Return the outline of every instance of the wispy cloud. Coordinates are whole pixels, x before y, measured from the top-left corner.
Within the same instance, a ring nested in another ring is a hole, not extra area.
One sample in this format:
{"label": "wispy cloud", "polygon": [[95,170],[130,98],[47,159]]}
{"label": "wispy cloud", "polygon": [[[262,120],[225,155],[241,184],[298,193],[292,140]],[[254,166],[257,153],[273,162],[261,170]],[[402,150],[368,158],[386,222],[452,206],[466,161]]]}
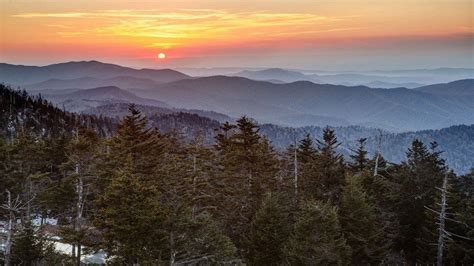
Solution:
{"label": "wispy cloud", "polygon": [[66,12],[62,13],[24,13],[20,14],[12,15],[12,17],[23,18],[76,18],[85,17],[90,13],[70,12]]}
{"label": "wispy cloud", "polygon": [[[310,13],[296,13],[274,12],[264,10],[249,12],[233,12],[226,10],[202,9],[193,9],[161,10],[157,9],[151,10],[136,10],[127,9],[123,10],[106,10],[90,12],[37,13],[25,13],[13,15],[12,17],[30,19],[71,19],[60,21],[64,29],[75,23],[81,24],[85,21],[97,21],[96,25],[88,23],[87,27],[74,27],[74,30],[58,32],[62,37],[94,34],[102,36],[118,36],[128,38],[138,38],[142,40],[146,39],[149,41],[145,45],[152,47],[160,45],[165,48],[173,47],[192,40],[201,41],[212,39],[242,39],[263,36],[267,39],[280,36],[338,31],[342,29],[349,30],[351,28],[339,26],[341,22],[352,19],[351,17],[336,17],[322,16]],[[71,25],[65,25],[68,21]]]}

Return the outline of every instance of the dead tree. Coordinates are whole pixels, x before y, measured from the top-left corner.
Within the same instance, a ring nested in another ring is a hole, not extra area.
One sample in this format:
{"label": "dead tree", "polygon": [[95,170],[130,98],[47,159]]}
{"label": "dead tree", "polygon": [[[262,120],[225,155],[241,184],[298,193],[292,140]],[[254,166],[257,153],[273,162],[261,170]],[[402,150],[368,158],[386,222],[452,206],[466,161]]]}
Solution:
{"label": "dead tree", "polygon": [[437,247],[437,266],[441,266],[442,265],[443,257],[443,253],[445,242],[445,225],[446,217],[447,199],[446,201],[447,193],[447,185],[448,181],[447,174],[444,176],[442,188],[440,189],[441,193],[441,200],[440,207],[441,209],[439,213],[439,235]]}
{"label": "dead tree", "polygon": [[379,162],[381,150],[382,143],[383,141],[383,134],[382,130],[379,129],[378,131],[378,135],[376,139],[377,143],[376,145],[377,145],[375,153],[375,161],[373,177],[378,175]]}
{"label": "dead tree", "polygon": [[7,198],[6,203],[0,207],[8,212],[8,224],[6,230],[5,256],[5,266],[11,266],[11,250],[13,243],[13,235],[15,228],[15,222],[16,218],[15,214],[20,212],[25,209],[25,206],[30,204],[31,199],[25,204],[21,201],[19,195],[13,200],[11,193],[8,189],[6,190]]}
{"label": "dead tree", "polygon": [[298,197],[298,157],[297,159],[298,148],[296,139],[296,135],[295,134],[294,141],[294,188],[295,198],[297,201]]}

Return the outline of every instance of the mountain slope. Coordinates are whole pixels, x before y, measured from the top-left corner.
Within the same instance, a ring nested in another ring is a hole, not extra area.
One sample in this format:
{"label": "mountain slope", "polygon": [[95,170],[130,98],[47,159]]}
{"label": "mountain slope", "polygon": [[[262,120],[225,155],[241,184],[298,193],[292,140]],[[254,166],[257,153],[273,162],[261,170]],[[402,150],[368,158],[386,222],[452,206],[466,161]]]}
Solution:
{"label": "mountain slope", "polygon": [[67,89],[65,93],[46,94],[48,93],[41,94],[46,98],[58,106],[63,107],[67,110],[70,111],[80,112],[90,108],[113,103],[131,103],[164,107],[169,107],[166,103],[156,100],[141,98],[130,92],[114,86],[105,86],[107,87],[102,87],[80,90],[78,90],[71,92]]}
{"label": "mountain slope", "polygon": [[460,80],[447,83],[430,85],[416,88],[417,91],[433,94],[440,95],[473,96],[474,94],[474,79],[463,79],[465,80]]}
{"label": "mountain slope", "polygon": [[[300,126],[304,116],[311,115],[322,117],[331,118],[335,121],[346,121],[350,124],[356,124],[402,131],[443,128],[456,124],[469,124],[474,123],[474,96],[441,96],[402,88],[386,90],[382,89],[374,89],[363,86],[353,87],[313,83],[305,81],[283,84],[279,84],[236,77],[215,76],[174,82],[160,85],[156,89],[142,90],[136,90],[137,95],[162,100],[175,107],[212,110],[235,117],[242,115],[248,115],[260,121],[293,126]],[[291,121],[282,122],[284,117],[292,117]]]}
{"label": "mountain slope", "polygon": [[118,76],[116,77],[103,79],[99,78],[89,77],[84,77],[72,79],[51,79],[37,83],[26,85],[24,87],[32,91],[43,90],[60,90],[69,88],[82,89],[92,88],[97,87],[114,86],[119,87],[124,89],[137,88],[147,89],[148,88],[153,88],[159,83],[150,79],[141,78],[137,78],[132,76]]}
{"label": "mountain slope", "polygon": [[273,68],[269,69],[253,71],[245,70],[234,74],[231,76],[236,76],[256,80],[268,81],[275,80],[285,82],[293,82],[297,81],[310,80],[317,82],[319,81],[317,79],[313,79],[301,73],[296,71],[292,71],[278,68]]}
{"label": "mountain slope", "polygon": [[112,64],[109,64],[96,61],[80,61],[78,62],[71,62],[55,64],[41,67],[33,66],[13,65],[4,63],[0,63],[0,80],[6,83],[18,85],[23,85],[41,82],[51,79],[73,79],[86,77],[99,78],[111,78],[121,76],[131,76],[137,78],[149,79],[159,83],[168,82],[189,78],[191,77],[179,72],[169,69],[163,69],[159,70],[151,69],[135,69]]}
{"label": "mountain slope", "polygon": [[43,137],[53,137],[57,138],[71,135],[78,126],[87,124],[88,126],[93,127],[102,135],[109,135],[114,130],[115,124],[115,120],[102,117],[98,117],[94,115],[89,115],[77,114],[66,112],[54,106],[41,97],[28,95],[25,91],[16,91],[0,83],[0,137],[9,138],[16,135],[20,131],[26,129],[35,133]]}

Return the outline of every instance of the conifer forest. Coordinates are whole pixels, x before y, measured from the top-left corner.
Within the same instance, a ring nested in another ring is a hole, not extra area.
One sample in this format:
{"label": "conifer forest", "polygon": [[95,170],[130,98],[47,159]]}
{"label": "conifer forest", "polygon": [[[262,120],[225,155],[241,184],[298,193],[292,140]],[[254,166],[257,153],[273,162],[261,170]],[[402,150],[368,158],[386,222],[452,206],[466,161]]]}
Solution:
{"label": "conifer forest", "polygon": [[[200,127],[187,137],[174,130],[160,131],[157,120],[130,104],[126,113],[119,117],[108,117],[97,114],[80,114],[64,111],[42,98],[1,85],[0,91],[0,220],[4,229],[0,232],[4,238],[2,263],[6,265],[68,265],[103,264],[93,260],[101,255],[109,265],[470,265],[474,262],[474,171],[457,175],[443,158],[443,152],[436,142],[425,143],[415,137],[399,162],[390,162],[381,150],[367,151],[367,137],[359,138],[356,146],[345,155],[341,154],[337,128],[325,127],[320,134],[295,135],[286,147],[275,147],[267,136],[261,133],[258,122],[246,116],[230,121]],[[60,252],[61,246],[71,253]]]}

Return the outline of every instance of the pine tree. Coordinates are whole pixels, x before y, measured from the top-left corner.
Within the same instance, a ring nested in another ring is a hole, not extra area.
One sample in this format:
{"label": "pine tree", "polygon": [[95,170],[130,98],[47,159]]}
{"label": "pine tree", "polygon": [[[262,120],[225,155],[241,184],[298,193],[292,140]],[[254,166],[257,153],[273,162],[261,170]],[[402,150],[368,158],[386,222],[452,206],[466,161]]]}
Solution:
{"label": "pine tree", "polygon": [[197,135],[187,147],[186,154],[187,154],[185,163],[187,171],[191,178],[191,184],[190,193],[193,216],[194,217],[207,209],[216,207],[212,201],[213,187],[211,182],[212,174],[215,170],[215,154],[212,149],[205,145],[202,135]]}
{"label": "pine tree", "polygon": [[385,229],[379,217],[377,217],[375,206],[370,203],[367,195],[364,191],[359,177],[347,176],[345,185],[343,191],[339,212],[340,222],[345,236],[347,240],[347,244],[352,248],[352,263],[359,265],[369,265],[380,264],[388,252],[390,247],[390,241],[386,241],[384,233]]}
{"label": "pine tree", "polygon": [[317,152],[314,146],[313,139],[312,141],[311,136],[308,132],[304,138],[300,140],[297,149],[297,155],[296,153],[297,158],[298,176],[297,183],[299,195],[303,195],[303,199],[306,194],[305,190],[307,189],[309,184],[315,162],[317,156]]}
{"label": "pine tree", "polygon": [[38,265],[43,263],[49,254],[51,254],[53,249],[52,245],[47,243],[45,237],[41,233],[34,229],[34,227],[29,224],[25,224],[21,230],[15,234],[12,249],[12,261],[11,261],[13,265]]}
{"label": "pine tree", "polygon": [[[98,213],[94,223],[103,233],[104,246],[108,256],[112,257],[116,263],[130,265],[138,263],[143,264],[154,264],[160,261],[161,252],[164,248],[162,244],[165,237],[164,232],[162,232],[163,225],[166,218],[166,214],[160,205],[160,196],[156,188],[148,185],[141,179],[131,174],[132,165],[120,171],[112,180],[110,184],[106,189],[104,194],[99,200],[99,206]],[[129,157],[129,165],[135,160]]]}
{"label": "pine tree", "polygon": [[86,128],[80,128],[77,132],[75,137],[71,141],[67,147],[67,155],[68,161],[63,165],[63,169],[68,173],[67,180],[74,184],[75,190],[72,209],[74,210],[73,217],[73,226],[74,230],[69,233],[73,233],[67,237],[74,240],[73,247],[78,249],[73,253],[76,260],[76,265],[80,265],[81,263],[82,239],[86,233],[83,228],[86,197],[89,196],[90,185],[95,175],[95,157],[99,140],[97,134],[92,129]]}
{"label": "pine tree", "polygon": [[[445,243],[443,251],[443,263],[447,265],[456,265],[461,264],[468,265],[474,263],[474,178],[474,171],[469,174],[458,177],[451,173],[447,174],[448,182],[446,193],[446,209],[445,230],[444,239]],[[428,215],[432,223],[427,228],[431,234],[429,234],[425,241],[433,243],[433,238],[436,242],[439,238],[439,218],[440,204],[443,190],[441,189],[438,193],[434,206],[429,206]],[[430,254],[433,254],[433,250],[430,249]]]}
{"label": "pine tree", "polygon": [[434,202],[436,193],[436,187],[441,187],[441,182],[446,170],[445,169],[444,161],[439,156],[440,152],[436,151],[436,144],[432,144],[431,152],[421,141],[415,139],[407,153],[407,158],[396,171],[394,178],[395,185],[393,193],[395,211],[397,214],[400,225],[400,231],[396,240],[397,248],[403,250],[409,263],[422,262],[422,255],[426,247],[422,242],[422,233],[427,221],[425,206],[432,206]]}
{"label": "pine tree", "polygon": [[350,168],[353,173],[360,173],[364,171],[367,167],[368,166],[367,151],[365,148],[366,138],[362,138],[358,139],[358,146],[357,150],[353,151],[355,153],[349,156],[352,160],[352,162],[348,164]]}
{"label": "pine tree", "polygon": [[250,265],[279,265],[284,263],[283,248],[289,237],[292,228],[291,215],[291,211],[288,204],[289,199],[279,194],[268,194],[258,211],[256,212],[255,217],[252,221],[246,242],[247,256],[247,260]]}
{"label": "pine tree", "polygon": [[[277,181],[277,168],[278,163],[276,155],[268,141],[258,134],[258,127],[246,117],[242,117],[237,122],[237,126],[228,125],[221,129],[223,133],[218,134],[216,146],[218,164],[212,180],[214,189],[217,193],[216,202],[217,209],[212,213],[224,222],[226,231],[236,244],[238,248],[242,249],[243,245],[242,240],[249,227],[251,220],[263,199],[264,194],[275,189]],[[230,128],[235,128],[234,132],[230,133]]]}
{"label": "pine tree", "polygon": [[345,265],[350,263],[351,253],[351,249],[346,243],[340,225],[336,208],[320,201],[310,201],[303,204],[300,211],[297,215],[293,232],[285,248],[285,255],[289,264],[294,265]]}
{"label": "pine tree", "polygon": [[303,139],[299,140],[298,151],[298,155],[300,163],[304,164],[309,163],[313,161],[316,155],[316,151],[314,147],[313,141],[310,134],[308,132]]}
{"label": "pine tree", "polygon": [[344,182],[345,170],[342,156],[336,152],[336,148],[340,145],[335,135],[333,130],[328,127],[326,127],[323,132],[323,140],[318,140],[317,156],[311,169],[311,173],[308,175],[307,182],[303,184],[306,198],[313,198],[321,200],[328,200],[337,205],[339,201],[340,196]]}
{"label": "pine tree", "polygon": [[152,177],[156,169],[160,164],[163,154],[164,144],[162,140],[163,136],[156,130],[148,128],[146,119],[133,104],[129,106],[129,115],[125,116],[118,124],[116,133],[108,142],[106,147],[102,152],[101,161],[99,161],[98,172],[101,179],[100,184],[96,184],[98,188],[106,186],[108,181],[110,181],[110,177],[114,175],[127,163],[126,161],[130,159],[132,162],[130,169],[135,176],[152,182]]}

